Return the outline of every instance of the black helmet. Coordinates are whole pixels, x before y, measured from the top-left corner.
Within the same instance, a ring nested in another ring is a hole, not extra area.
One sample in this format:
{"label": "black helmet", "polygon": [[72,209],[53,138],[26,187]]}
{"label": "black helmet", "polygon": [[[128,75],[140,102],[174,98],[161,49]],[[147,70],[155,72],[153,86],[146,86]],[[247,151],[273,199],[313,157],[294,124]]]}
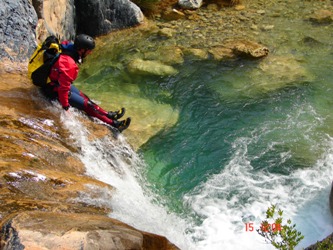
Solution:
{"label": "black helmet", "polygon": [[95,43],[93,38],[88,35],[83,34],[79,34],[81,35],[76,36],[74,43],[74,45],[77,50],[81,49],[85,49],[92,50],[95,48]]}

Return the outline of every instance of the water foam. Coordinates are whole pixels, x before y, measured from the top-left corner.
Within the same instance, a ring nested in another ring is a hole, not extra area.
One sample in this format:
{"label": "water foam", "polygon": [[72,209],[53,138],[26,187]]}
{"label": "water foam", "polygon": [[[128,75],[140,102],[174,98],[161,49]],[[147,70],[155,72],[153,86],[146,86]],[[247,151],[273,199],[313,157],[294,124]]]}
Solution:
{"label": "water foam", "polygon": [[186,197],[188,202],[196,213],[203,218],[203,222],[195,230],[193,237],[198,239],[197,249],[208,249],[212,250],[223,249],[275,249],[254,231],[246,230],[245,223],[253,223],[254,229],[259,229],[261,221],[265,219],[265,211],[271,204],[275,204],[284,211],[284,219],[290,218],[297,226],[297,230],[301,231],[305,238],[298,247],[305,247],[327,236],[333,229],[328,204],[328,199],[333,169],[333,141],[330,137],[326,145],[328,149],[321,159],[310,169],[299,169],[289,175],[272,174],[264,170],[259,172],[253,170],[247,155],[247,147],[250,142],[248,138],[239,138],[234,142],[235,154],[222,172],[213,176],[207,181]]}
{"label": "water foam", "polygon": [[[299,247],[304,247],[328,235],[333,230],[327,202],[333,171],[333,139],[328,137],[327,142],[327,150],[321,159],[310,169],[298,169],[287,176],[271,173],[265,170],[254,170],[248,156],[248,147],[256,138],[239,137],[234,143],[235,153],[223,171],[213,176],[206,182],[184,197],[184,201],[192,207],[194,213],[200,217],[202,221],[194,225],[190,219],[185,219],[168,211],[168,209],[158,204],[154,195],[149,190],[141,173],[145,165],[140,156],[136,154],[126,142],[125,138],[121,135],[116,141],[106,138],[92,141],[88,140],[88,132],[75,117],[79,114],[75,113],[72,119],[63,119],[66,127],[71,131],[73,138],[83,150],[80,156],[86,167],[87,174],[116,188],[108,204],[113,210],[110,216],[142,230],[166,236],[171,241],[184,250],[247,249],[273,249],[273,247],[254,231],[246,231],[245,223],[252,223],[255,229],[260,228],[260,223],[264,218],[266,209],[272,204],[277,204],[284,212],[284,218],[292,220],[305,237]],[[287,152],[280,156],[282,161],[291,156]],[[101,202],[92,200],[90,202]]]}
{"label": "water foam", "polygon": [[[190,240],[186,237],[185,233],[188,223],[182,218],[170,212],[164,207],[158,204],[153,194],[146,188],[145,179],[140,173],[145,166],[139,155],[135,153],[127,143],[124,136],[120,135],[117,140],[110,139],[112,136],[94,140],[88,140],[88,134],[87,129],[75,118],[80,114],[73,112],[71,119],[67,119],[63,113],[62,118],[65,127],[71,131],[73,139],[82,150],[79,156],[82,161],[85,165],[87,174],[99,180],[109,184],[115,188],[111,198],[108,202],[108,206],[112,208],[113,212],[109,216],[118,219],[138,229],[165,236],[182,249],[195,249]],[[100,203],[103,201],[93,199],[86,195],[83,199],[89,203],[97,202]],[[98,190],[101,192],[109,192],[106,190]],[[104,197],[110,197],[108,193]]]}

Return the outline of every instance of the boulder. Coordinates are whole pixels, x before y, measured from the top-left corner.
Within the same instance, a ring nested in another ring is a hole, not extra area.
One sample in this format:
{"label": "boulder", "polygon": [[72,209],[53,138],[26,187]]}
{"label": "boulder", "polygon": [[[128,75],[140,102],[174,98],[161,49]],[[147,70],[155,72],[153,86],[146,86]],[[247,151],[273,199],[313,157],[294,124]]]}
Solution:
{"label": "boulder", "polygon": [[178,0],[178,2],[179,6],[180,6],[184,9],[197,9],[201,7],[203,3],[203,1],[201,0]]}
{"label": "boulder", "polygon": [[160,46],[157,50],[144,53],[144,59],[147,60],[157,60],[165,64],[170,65],[181,64],[184,62],[183,53],[181,49],[179,47],[175,46]]}
{"label": "boulder", "polygon": [[0,73],[11,71],[22,71],[26,67],[26,63],[36,47],[37,43],[44,40],[48,35],[53,34],[58,36],[62,39],[71,39],[78,33],[86,33],[92,36],[96,36],[107,33],[115,29],[119,29],[134,26],[142,23],[144,19],[143,14],[138,6],[128,0],[110,0],[106,1],[84,0],[81,1],[67,0],[2,0],[0,6]]}
{"label": "boulder", "polygon": [[[9,74],[2,74],[0,80],[0,89],[2,96],[0,103],[1,112],[0,117],[1,126],[0,131],[1,136],[0,165],[0,183],[1,189],[0,218],[4,218],[10,214],[33,210],[52,211],[83,212],[87,213],[104,214],[111,211],[109,206],[95,204],[90,206],[80,198],[92,195],[98,200],[105,195],[111,199],[112,187],[85,175],[85,168],[82,162],[75,153],[79,150],[69,141],[67,132],[62,129],[58,116],[46,108],[49,104],[36,97],[35,88],[31,88],[31,85],[26,77]],[[30,97],[35,96],[35,101]]]}
{"label": "boulder", "polygon": [[208,52],[210,53],[214,60],[219,60],[217,61],[232,59],[238,57],[242,57],[255,59],[260,58],[267,56],[269,52],[268,48],[256,42],[245,40],[240,39],[238,40],[237,40],[232,39],[224,41],[222,45],[211,47]]}
{"label": "boulder", "polygon": [[158,31],[158,35],[162,37],[170,38],[174,36],[173,35],[177,32],[174,29],[165,27],[163,28],[162,28]]}
{"label": "boulder", "polygon": [[155,60],[151,60],[133,59],[127,66],[128,71],[131,73],[142,75],[149,75],[164,76],[168,76],[177,74],[178,72],[176,69],[171,66],[162,63],[162,62]]}
{"label": "boulder", "polygon": [[260,92],[268,92],[283,88],[289,86],[291,86],[296,83],[309,81],[313,79],[313,77],[306,69],[302,64],[302,60],[296,58],[290,55],[286,56],[277,56],[273,55],[266,58],[259,63],[257,68],[252,71],[250,75],[257,80],[252,87]]}
{"label": "boulder", "polygon": [[221,46],[217,46],[209,49],[209,53],[212,55],[213,59],[218,61],[230,59],[235,58],[235,56],[232,50],[232,49]]}
{"label": "boulder", "polygon": [[142,12],[138,6],[128,0],[105,0],[107,1],[99,0],[82,0],[75,3],[77,19],[77,33],[85,33],[90,35],[95,36],[108,33],[113,30],[129,27],[141,24],[144,20],[144,16]]}
{"label": "boulder", "polygon": [[286,82],[291,82],[295,81],[306,80],[308,76],[306,69],[301,65],[301,60],[296,58],[292,56],[272,56],[260,62],[259,67],[263,74],[267,75],[272,79],[281,79]]}
{"label": "boulder", "polygon": [[262,45],[252,41],[244,40],[230,40],[225,42],[224,46],[233,50],[234,53],[239,56],[253,58],[260,58],[268,55],[269,51],[270,50],[266,47]]}
{"label": "boulder", "polygon": [[183,48],[182,50],[185,56],[188,56],[193,59],[200,60],[204,60],[208,59],[209,55],[207,51],[205,49],[193,48]]}
{"label": "boulder", "polygon": [[313,13],[309,18],[310,21],[315,24],[329,24],[333,22],[333,14],[332,12],[328,10],[325,10],[321,9],[323,10],[318,10]]}

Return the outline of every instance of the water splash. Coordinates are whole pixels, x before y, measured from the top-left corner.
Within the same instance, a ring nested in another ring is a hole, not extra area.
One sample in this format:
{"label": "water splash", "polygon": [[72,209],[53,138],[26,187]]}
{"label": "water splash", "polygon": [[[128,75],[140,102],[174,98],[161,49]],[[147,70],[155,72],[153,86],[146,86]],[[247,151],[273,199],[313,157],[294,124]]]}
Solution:
{"label": "water splash", "polygon": [[[134,152],[128,144],[124,136],[120,135],[117,140],[112,139],[111,135],[100,139],[88,140],[88,131],[78,119],[79,113],[72,112],[71,119],[62,114],[62,120],[65,126],[71,133],[71,138],[82,150],[79,156],[86,167],[86,173],[94,178],[109,184],[115,188],[111,198],[108,190],[100,190],[97,192],[105,192],[104,196],[107,200],[107,206],[112,208],[113,212],[109,216],[118,219],[141,230],[166,236],[171,241],[182,249],[194,249],[192,243],[186,236],[186,230],[188,226],[188,222],[179,216],[168,211],[168,209],[160,205],[152,192],[148,189],[144,178],[141,173],[145,165],[140,156]],[[87,203],[97,202],[106,206],[105,201],[96,200],[88,195],[82,197]],[[97,191],[92,187],[93,192]]]}
{"label": "water splash", "polygon": [[271,204],[275,204],[284,211],[284,219],[290,218],[297,226],[297,230],[301,231],[305,238],[298,247],[306,247],[331,233],[333,229],[328,205],[328,201],[333,169],[333,138],[327,138],[327,150],[321,159],[310,169],[299,169],[288,175],[270,173],[266,170],[254,171],[248,159],[247,148],[250,142],[249,138],[239,138],[234,144],[237,149],[229,163],[224,170],[210,178],[207,182],[196,188],[195,192],[191,193],[186,196],[187,201],[198,215],[203,218],[203,222],[195,228],[193,235],[198,240],[196,249],[274,249],[267,243],[254,231],[246,230],[245,223],[253,223],[255,229],[259,229],[261,221],[265,219],[265,211]]}
{"label": "water splash", "polygon": [[[122,134],[116,141],[109,137],[92,140],[88,140],[88,130],[76,119],[79,114],[74,112],[72,119],[62,119],[65,125],[71,133],[72,138],[82,150],[79,156],[85,165],[87,174],[116,188],[112,196],[106,194],[104,199],[110,199],[106,202],[93,200],[90,196],[85,197],[86,201],[102,203],[112,207],[113,211],[110,216],[142,230],[163,235],[184,250],[191,249],[199,250],[204,249],[274,249],[267,242],[254,231],[246,231],[245,223],[252,222],[256,230],[260,227],[260,223],[264,218],[266,210],[271,204],[275,204],[284,211],[284,219],[290,218],[297,225],[297,229],[302,232],[305,238],[299,247],[305,247],[326,236],[332,231],[331,218],[327,203],[331,183],[333,168],[333,139],[320,133],[321,143],[316,146],[326,149],[321,157],[311,166],[291,170],[283,174],[268,167],[260,169],[254,167],[251,162],[271,152],[278,153],[277,158],[278,166],[293,158],[292,147],[285,150],[274,150],[278,144],[284,145],[290,139],[291,131],[301,131],[305,141],[316,143],[316,132],[319,124],[323,122],[320,115],[309,105],[295,105],[287,111],[282,113],[277,121],[263,121],[260,126],[246,135],[237,136],[231,145],[233,154],[221,172],[212,176],[206,181],[198,186],[184,197],[184,202],[191,208],[193,213],[184,218],[169,211],[167,207],[161,205],[161,197],[156,197],[149,187],[143,174],[146,167],[140,155],[136,154],[126,142],[126,138]],[[264,147],[257,147],[264,141]],[[253,148],[261,149],[254,153]]]}

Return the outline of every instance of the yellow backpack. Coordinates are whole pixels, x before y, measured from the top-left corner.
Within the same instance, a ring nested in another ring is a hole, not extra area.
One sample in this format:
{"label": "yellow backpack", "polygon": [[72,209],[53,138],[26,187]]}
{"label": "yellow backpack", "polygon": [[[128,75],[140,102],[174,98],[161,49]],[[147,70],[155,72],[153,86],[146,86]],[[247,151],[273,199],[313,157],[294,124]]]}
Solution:
{"label": "yellow backpack", "polygon": [[57,37],[53,36],[48,36],[42,44],[39,44],[29,60],[28,69],[28,76],[32,81],[34,85],[41,87],[45,86],[45,85],[51,81],[48,77],[52,66],[58,59],[60,55],[61,51],[61,46]]}

